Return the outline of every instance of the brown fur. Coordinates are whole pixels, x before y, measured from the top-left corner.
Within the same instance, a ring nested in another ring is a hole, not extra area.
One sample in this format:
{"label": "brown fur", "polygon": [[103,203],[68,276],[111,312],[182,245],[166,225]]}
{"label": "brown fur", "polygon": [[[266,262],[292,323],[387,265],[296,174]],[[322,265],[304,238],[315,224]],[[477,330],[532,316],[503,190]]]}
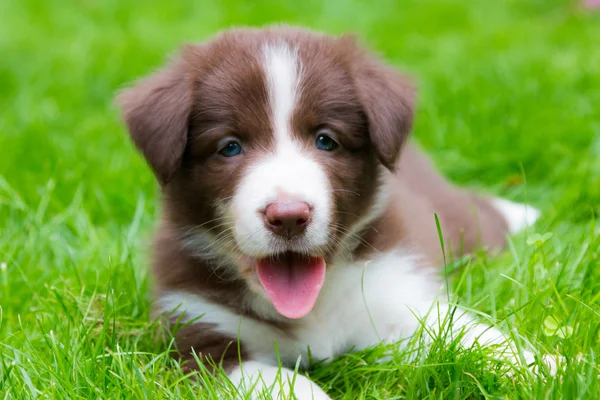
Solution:
{"label": "brown fur", "polygon": [[[216,332],[213,325],[200,322],[195,322],[191,324],[185,324],[175,331],[174,336],[180,353],[175,355],[181,358],[183,368],[185,372],[189,372],[199,369],[198,362],[199,361],[212,372],[214,366],[221,368],[227,373],[232,371],[235,366],[239,364],[239,359],[247,359],[247,353],[242,344],[238,342],[235,338]],[[177,321],[172,321],[172,325],[177,325]]]}
{"label": "brown fur", "polygon": [[492,207],[488,199],[481,195],[455,187],[443,178],[436,170],[428,159],[413,145],[409,145],[402,153],[397,166],[397,172],[389,186],[393,189],[393,200],[389,205],[384,218],[376,222],[370,229],[365,232],[363,245],[358,250],[362,257],[366,257],[373,252],[373,246],[379,251],[388,250],[402,243],[427,256],[436,265],[440,265],[444,258],[435,219],[437,213],[445,245],[446,256],[460,256],[483,247],[493,250],[502,249],[506,243],[507,223],[497,210]]}

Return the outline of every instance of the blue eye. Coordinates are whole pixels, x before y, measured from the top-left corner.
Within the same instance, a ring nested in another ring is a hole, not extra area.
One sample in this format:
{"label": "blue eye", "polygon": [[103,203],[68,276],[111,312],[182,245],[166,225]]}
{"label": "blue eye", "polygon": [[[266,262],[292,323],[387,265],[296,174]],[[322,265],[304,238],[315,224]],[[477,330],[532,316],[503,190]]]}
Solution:
{"label": "blue eye", "polygon": [[240,144],[238,142],[234,141],[230,141],[221,149],[219,153],[224,156],[227,157],[233,157],[238,155],[242,153],[242,148]]}
{"label": "blue eye", "polygon": [[328,151],[333,151],[338,145],[331,137],[325,134],[319,134],[316,141],[316,147],[321,150]]}

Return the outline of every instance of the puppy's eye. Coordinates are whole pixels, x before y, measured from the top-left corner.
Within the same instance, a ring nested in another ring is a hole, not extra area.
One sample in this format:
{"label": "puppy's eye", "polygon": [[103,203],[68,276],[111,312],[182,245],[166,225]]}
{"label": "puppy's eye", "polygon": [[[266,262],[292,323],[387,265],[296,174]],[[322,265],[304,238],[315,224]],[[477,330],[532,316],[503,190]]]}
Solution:
{"label": "puppy's eye", "polygon": [[236,140],[232,140],[228,142],[227,142],[223,148],[219,151],[220,154],[226,157],[233,157],[241,154],[242,152],[242,148],[239,142],[235,141]]}
{"label": "puppy's eye", "polygon": [[338,144],[335,140],[331,138],[331,131],[323,129],[319,131],[317,137],[315,146],[320,150],[328,151],[332,151],[337,148]]}

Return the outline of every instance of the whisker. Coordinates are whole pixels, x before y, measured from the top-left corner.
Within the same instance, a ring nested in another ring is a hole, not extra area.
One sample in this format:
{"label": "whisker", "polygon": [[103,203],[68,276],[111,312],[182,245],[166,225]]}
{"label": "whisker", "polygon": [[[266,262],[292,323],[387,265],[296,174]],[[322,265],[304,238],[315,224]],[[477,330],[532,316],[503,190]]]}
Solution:
{"label": "whisker", "polygon": [[341,214],[353,216],[357,218],[360,218],[360,216],[352,213],[340,211],[336,211],[336,214]]}
{"label": "whisker", "polygon": [[358,193],[357,192],[345,189],[331,189],[331,192],[344,192],[356,195],[356,196],[360,197],[362,196]]}
{"label": "whisker", "polygon": [[[338,230],[347,235],[349,239],[356,239],[361,243],[367,246],[376,251],[378,251],[373,245],[361,237],[361,236],[345,227],[339,224],[335,224],[331,226]],[[343,239],[340,241],[343,242]]]}

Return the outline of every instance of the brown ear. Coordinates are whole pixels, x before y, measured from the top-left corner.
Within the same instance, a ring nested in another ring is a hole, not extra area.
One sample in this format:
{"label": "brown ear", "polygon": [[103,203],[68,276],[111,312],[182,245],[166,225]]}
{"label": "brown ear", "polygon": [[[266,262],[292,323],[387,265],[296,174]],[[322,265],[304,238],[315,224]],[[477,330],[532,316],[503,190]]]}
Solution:
{"label": "brown ear", "polygon": [[188,121],[192,106],[191,86],[185,64],[181,61],[176,61],[159,71],[140,81],[133,87],[122,91],[117,97],[117,101],[122,109],[123,117],[133,141],[137,147],[143,154],[161,184],[165,185],[180,165],[187,141]]}
{"label": "brown ear", "polygon": [[[357,56],[358,60],[355,65],[354,78],[357,92],[368,119],[370,139],[380,160],[388,169],[393,170],[404,143],[411,132],[414,114],[415,90],[409,80],[401,75],[395,70],[361,50],[356,50],[359,52]],[[344,39],[354,41],[350,36]]]}

